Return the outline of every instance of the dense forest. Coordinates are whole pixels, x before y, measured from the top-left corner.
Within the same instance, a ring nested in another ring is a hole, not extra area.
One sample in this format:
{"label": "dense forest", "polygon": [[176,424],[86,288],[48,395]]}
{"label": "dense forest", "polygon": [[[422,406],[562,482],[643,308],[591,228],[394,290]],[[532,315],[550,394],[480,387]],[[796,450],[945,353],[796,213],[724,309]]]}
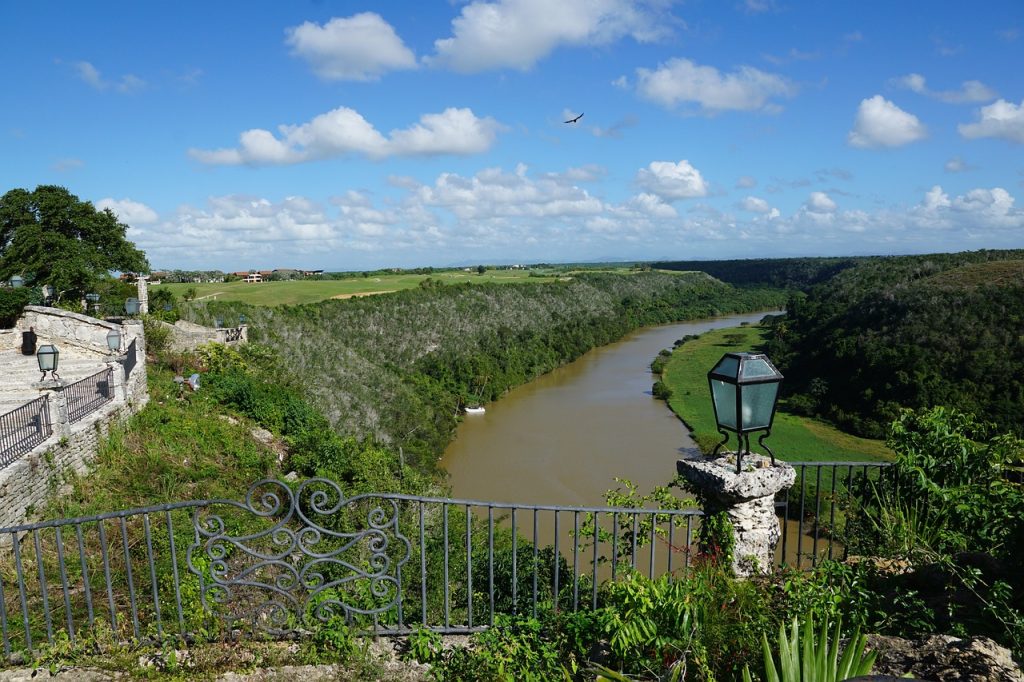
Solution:
{"label": "dense forest", "polygon": [[1019,434],[1024,428],[1024,251],[1015,250],[864,259],[825,282],[790,297],[787,317],[776,320],[768,352],[786,376],[784,386],[790,409],[821,415],[860,435],[881,438],[901,407],[919,408],[940,405],[956,408]]}
{"label": "dense forest", "polygon": [[827,281],[842,271],[870,258],[845,257],[817,257],[809,258],[720,260],[712,261],[668,261],[650,263],[652,268],[675,271],[699,271],[704,272],[724,282],[738,286],[768,286],[780,288],[803,289]]}
{"label": "dense forest", "polygon": [[615,341],[637,327],[722,314],[780,307],[786,296],[781,290],[736,289],[701,273],[675,274],[647,272],[632,274],[589,273],[558,282],[500,285],[429,286],[382,296],[270,308],[220,302],[192,303],[186,313],[196,321],[209,323],[217,316],[230,325],[243,313],[250,322],[251,338],[278,351],[287,370],[342,434],[375,440],[396,448],[402,446],[411,459],[429,468],[453,436],[459,409],[467,403],[491,401],[509,389],[576,358],[592,348]]}

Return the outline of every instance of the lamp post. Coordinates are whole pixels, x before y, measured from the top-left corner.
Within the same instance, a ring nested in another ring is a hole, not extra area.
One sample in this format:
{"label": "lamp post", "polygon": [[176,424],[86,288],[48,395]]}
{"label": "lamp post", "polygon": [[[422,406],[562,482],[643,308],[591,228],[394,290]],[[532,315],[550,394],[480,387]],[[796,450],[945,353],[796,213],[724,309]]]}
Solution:
{"label": "lamp post", "polygon": [[120,351],[121,341],[121,333],[116,329],[111,329],[106,336],[106,340],[108,348],[111,352],[116,354]]}
{"label": "lamp post", "polygon": [[47,344],[39,347],[37,353],[37,358],[38,366],[42,374],[40,381],[44,381],[48,371],[51,375],[51,379],[60,379],[56,371],[58,367],[59,352],[57,348],[51,344]]}
{"label": "lamp post", "polygon": [[708,374],[708,378],[718,431],[725,437],[715,448],[713,456],[729,441],[727,430],[737,434],[738,442],[736,453],[737,474],[740,470],[743,454],[750,454],[749,434],[758,431],[766,432],[758,438],[758,444],[769,453],[773,467],[775,463],[774,453],[763,442],[770,434],[777,405],[779,386],[784,377],[774,366],[765,354],[743,352],[725,354]]}
{"label": "lamp post", "polygon": [[124,307],[126,312],[128,316],[132,316],[138,313],[140,308],[139,299],[134,297],[125,299]]}
{"label": "lamp post", "polygon": [[92,306],[94,313],[99,313],[99,302],[100,298],[99,294],[93,293],[87,293],[85,296],[86,299]]}

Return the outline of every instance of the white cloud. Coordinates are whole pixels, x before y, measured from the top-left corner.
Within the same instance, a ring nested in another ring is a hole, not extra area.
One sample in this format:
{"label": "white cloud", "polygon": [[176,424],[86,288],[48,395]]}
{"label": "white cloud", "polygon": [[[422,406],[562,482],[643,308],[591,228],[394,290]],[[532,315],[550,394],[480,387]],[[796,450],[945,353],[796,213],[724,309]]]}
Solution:
{"label": "white cloud", "polygon": [[81,79],[96,90],[104,91],[112,88],[120,93],[129,93],[142,89],[147,85],[144,80],[132,74],[124,74],[116,81],[110,81],[103,78],[99,70],[92,63],[85,61],[80,61],[73,65]]}
{"label": "white cloud", "polygon": [[640,193],[632,198],[629,202],[629,206],[639,212],[653,217],[665,219],[675,218],[678,214],[675,208],[656,195],[647,193]]}
{"label": "white cloud", "polygon": [[239,147],[213,150],[190,149],[189,154],[200,162],[213,165],[281,165],[353,154],[379,159],[392,156],[406,156],[452,154],[465,155],[483,152],[490,148],[501,126],[491,118],[477,118],[469,108],[450,108],[439,114],[425,114],[410,128],[392,131],[388,138],[378,131],[355,110],[345,107],[340,107],[300,125],[280,125],[278,136],[265,129],[251,129],[240,134]]}
{"label": "white cloud", "polygon": [[[752,257],[783,241],[789,255],[862,252],[865,246],[896,253],[951,251],[971,247],[1010,248],[1019,242],[1024,216],[1010,193],[1001,187],[973,189],[953,197],[938,186],[930,188],[916,205],[868,210],[843,210],[826,193],[811,193],[801,207],[785,215],[775,207],[739,215],[701,203],[682,214],[662,196],[644,190],[618,203],[604,201],[570,181],[574,169],[534,175],[522,164],[513,169],[489,168],[468,176],[444,172],[425,185],[411,178],[396,179],[387,197],[349,190],[322,203],[299,195],[278,201],[239,195],[212,197],[202,206],[183,206],[166,219],[132,225],[131,236],[155,264],[229,269],[288,266],[350,268],[369,266],[442,264],[481,260],[538,262],[569,253],[578,258],[652,258],[680,252],[724,256],[724,244],[733,257]],[[122,219],[138,202],[108,199],[96,205],[121,208]],[[745,208],[763,209],[765,204],[755,201]]]}
{"label": "white cloud", "polygon": [[452,37],[435,40],[435,55],[427,59],[429,63],[461,72],[472,73],[493,69],[508,68],[527,70],[559,47],[609,44],[628,36],[640,42],[649,42],[668,36],[671,22],[663,9],[665,4],[656,0],[645,2],[629,2],[625,0],[562,0],[554,3],[547,0],[497,0],[493,2],[475,0],[464,7],[452,23]]}
{"label": "white cloud", "polygon": [[936,185],[926,193],[922,201],[909,212],[909,219],[916,226],[930,230],[1001,231],[1024,228],[1024,211],[1014,208],[1015,199],[1008,191],[1000,187],[995,187],[990,189],[976,188],[952,199],[940,186]]}
{"label": "white cloud", "polygon": [[652,161],[647,168],[638,170],[635,181],[637,185],[650,193],[669,201],[687,198],[703,197],[709,193],[707,184],[699,171],[685,159],[675,163],[668,161]]}
{"label": "white cloud", "polygon": [[905,88],[917,93],[948,103],[963,103],[991,101],[997,97],[997,93],[993,90],[979,81],[971,80],[963,82],[959,90],[934,91],[927,87],[925,78],[921,74],[912,73],[892,81],[895,86]]}
{"label": "white cloud", "polygon": [[58,172],[69,172],[75,170],[84,166],[84,162],[81,159],[68,157],[70,158],[62,158],[55,161],[52,165],[52,169]]}
{"label": "white cloud", "polygon": [[974,123],[958,125],[958,130],[962,136],[969,138],[992,137],[1004,139],[1019,143],[1024,143],[1024,99],[1019,106],[1001,99],[992,104],[981,108],[978,121]]}
{"label": "white cloud", "polygon": [[97,210],[103,210],[110,209],[118,218],[122,222],[133,227],[152,224],[158,221],[158,214],[146,204],[128,199],[116,200],[112,198],[105,198],[94,203]]}
{"label": "white cloud", "polygon": [[744,0],[743,7],[747,13],[755,14],[778,11],[777,5],[775,0]]}
{"label": "white cloud", "polygon": [[684,104],[697,104],[702,111],[710,113],[729,110],[753,111],[758,110],[777,111],[780,107],[772,99],[793,96],[798,88],[781,76],[765,72],[749,66],[742,66],[733,72],[724,74],[714,67],[699,65],[687,59],[674,58],[654,69],[637,68],[637,91],[643,97],[669,108]]}
{"label": "white cloud", "polygon": [[764,199],[752,196],[748,196],[741,201],[740,206],[743,210],[755,213],[769,213],[772,209],[769,203]]}
{"label": "white cloud", "polygon": [[955,156],[946,161],[944,165],[944,171],[951,173],[955,173],[964,172],[973,168],[959,156]]}
{"label": "white cloud", "polygon": [[579,187],[550,178],[533,179],[528,176],[526,166],[520,163],[512,174],[497,168],[484,169],[469,179],[451,172],[441,174],[432,186],[421,186],[416,195],[425,205],[446,208],[462,220],[491,219],[500,217],[551,218],[599,214],[603,208],[602,202]]}
{"label": "white cloud", "polygon": [[816,191],[811,193],[808,200],[805,204],[805,208],[809,211],[817,213],[831,213],[837,211],[837,204],[824,192]]}
{"label": "white cloud", "polygon": [[932,189],[927,192],[921,206],[925,211],[934,212],[952,206],[949,197],[939,185],[935,185]]}
{"label": "white cloud", "polygon": [[917,117],[901,109],[880,95],[861,101],[853,128],[848,136],[848,142],[851,146],[864,148],[901,146],[924,138],[927,134],[927,130]]}
{"label": "white cloud", "polygon": [[345,18],[333,18],[322,26],[308,21],[298,26],[286,29],[286,42],[292,49],[292,54],[306,60],[320,77],[331,80],[354,80],[358,81],[377,80],[384,72],[400,69],[411,69],[417,66],[415,55],[403,42],[391,26],[377,13],[365,12]]}
{"label": "white cloud", "polygon": [[739,177],[736,182],[735,186],[736,188],[747,189],[755,187],[757,185],[757,181],[754,177],[745,175]]}
{"label": "white cloud", "polygon": [[82,80],[93,87],[99,90],[105,89],[106,85],[99,72],[90,62],[82,61],[75,64],[75,68]]}
{"label": "white cloud", "polygon": [[955,199],[952,204],[952,209],[970,215],[972,219],[981,220],[986,224],[1002,227],[1011,227],[1016,228],[1024,226],[1024,212],[1014,209],[1015,198],[1004,189],[1000,187],[989,189],[974,189]]}

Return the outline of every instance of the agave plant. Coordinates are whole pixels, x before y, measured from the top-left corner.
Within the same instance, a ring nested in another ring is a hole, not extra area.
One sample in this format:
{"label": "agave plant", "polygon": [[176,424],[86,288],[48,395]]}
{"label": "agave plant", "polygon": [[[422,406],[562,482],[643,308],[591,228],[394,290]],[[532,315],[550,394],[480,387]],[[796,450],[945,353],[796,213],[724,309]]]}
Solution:
{"label": "agave plant", "polygon": [[[823,621],[816,638],[812,617],[807,617],[801,634],[796,617],[792,622],[788,637],[784,625],[780,624],[778,661],[774,656],[766,636],[762,635],[762,644],[767,682],[836,682],[869,674],[877,656],[875,652],[865,653],[866,637],[857,629],[849,640],[841,658],[839,652],[841,637],[841,620],[836,623],[830,640],[828,620]],[[752,675],[746,666],[743,673],[744,682],[752,682]]]}

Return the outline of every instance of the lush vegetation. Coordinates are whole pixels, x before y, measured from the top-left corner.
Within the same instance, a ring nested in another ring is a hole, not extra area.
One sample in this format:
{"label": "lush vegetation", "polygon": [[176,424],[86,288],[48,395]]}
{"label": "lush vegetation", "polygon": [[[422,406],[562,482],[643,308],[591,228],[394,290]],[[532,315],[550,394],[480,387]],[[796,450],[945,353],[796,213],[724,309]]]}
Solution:
{"label": "lush vegetation", "polygon": [[732,312],[767,309],[779,304],[781,296],[777,290],[737,290],[702,274],[667,274],[649,272],[632,274],[592,273],[575,275],[571,280],[513,286],[490,285],[421,287],[387,295],[291,307],[252,307],[216,301],[193,303],[187,315],[208,325],[216,316],[231,324],[244,313],[250,324],[250,338],[267,344],[278,352],[286,369],[341,433],[359,439],[370,438],[410,454],[409,461],[429,469],[452,436],[460,408],[469,402],[493,400],[509,389],[576,358],[591,348],[614,341],[637,327]]}
{"label": "lush vegetation", "polygon": [[77,304],[100,280],[109,279],[109,271],[146,272],[149,267],[144,253],[126,238],[127,225],[120,223],[110,210],[97,211],[90,202],[82,201],[63,187],[42,185],[33,190],[12,189],[0,197],[0,280],[6,281],[16,274],[22,276],[27,287],[53,286],[55,301],[69,300]]}
{"label": "lush vegetation", "polygon": [[745,259],[741,260],[685,261],[655,262],[650,265],[661,270],[684,271],[698,271],[705,272],[722,281],[739,286],[767,286],[801,290],[830,279],[840,272],[855,265],[860,262],[872,259],[844,257],[838,258]]}
{"label": "lush vegetation", "polygon": [[[693,432],[694,438],[703,451],[710,452],[722,439],[717,430],[707,382],[707,373],[725,352],[756,350],[764,345],[768,328],[759,325],[707,332],[699,337],[680,340],[668,360],[658,363],[661,356],[654,363],[662,369],[662,382],[669,392],[668,404]],[[780,459],[792,461],[850,460],[855,461],[889,459],[893,454],[882,442],[851,436],[822,421],[795,414],[788,410],[786,401],[782,401],[776,414],[769,445]],[[736,447],[734,438],[726,447]]]}
{"label": "lush vegetation", "polygon": [[1024,432],[1024,266],[1024,251],[982,251],[967,253],[869,259],[802,294],[793,295],[787,305],[788,316],[776,321],[767,352],[786,377],[785,387],[790,410],[825,417],[845,429],[870,437],[880,437],[902,407],[918,408],[942,405],[980,415],[1017,434]]}

